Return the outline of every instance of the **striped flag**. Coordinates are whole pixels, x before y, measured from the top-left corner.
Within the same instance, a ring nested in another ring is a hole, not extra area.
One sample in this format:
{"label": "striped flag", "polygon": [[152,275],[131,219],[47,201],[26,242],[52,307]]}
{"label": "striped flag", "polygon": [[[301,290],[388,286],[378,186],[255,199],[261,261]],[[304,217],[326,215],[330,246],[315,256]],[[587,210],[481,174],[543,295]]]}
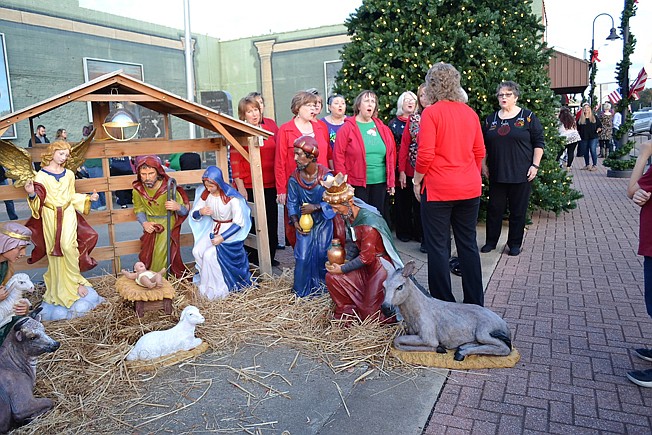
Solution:
{"label": "striped flag", "polygon": [[639,73],[637,77],[632,84],[629,91],[629,97],[632,97],[636,93],[643,91],[645,88],[645,84],[647,79],[647,75],[644,66]]}
{"label": "striped flag", "polygon": [[622,99],[622,97],[619,90],[615,90],[608,95],[608,98],[611,103],[615,105],[616,104]]}

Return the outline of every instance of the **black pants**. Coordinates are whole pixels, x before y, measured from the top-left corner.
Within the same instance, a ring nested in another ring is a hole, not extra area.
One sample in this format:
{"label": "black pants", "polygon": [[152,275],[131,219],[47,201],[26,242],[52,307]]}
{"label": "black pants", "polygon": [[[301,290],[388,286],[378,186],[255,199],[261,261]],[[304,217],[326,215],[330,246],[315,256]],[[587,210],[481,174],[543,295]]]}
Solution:
{"label": "black pants", "polygon": [[[572,165],[573,161],[575,157],[575,150],[579,142],[574,142],[576,143],[567,144],[565,148],[567,152],[567,166],[569,169]],[[560,158],[563,153],[563,149],[558,153],[556,161],[557,160],[558,162]]]}
{"label": "black pants", "polygon": [[479,197],[465,200],[447,201],[425,201],[426,191],[422,194],[421,213],[424,242],[427,250],[428,260],[428,282],[430,294],[437,299],[452,302],[456,302],[452,290],[449,263],[451,248],[450,229],[452,226],[460,265],[464,298],[463,302],[483,306],[484,300],[481,265],[476,236],[476,228],[480,201]]}
{"label": "black pants", "polygon": [[486,237],[486,244],[496,246],[500,237],[502,225],[502,220],[508,201],[509,203],[509,229],[507,243],[508,248],[517,247],[521,247],[523,239],[528,205],[531,190],[531,186],[530,182],[520,183],[499,183],[490,181],[489,188],[489,200],[487,210]]}
{"label": "black pants", "polygon": [[407,177],[407,181],[405,190],[399,187],[396,188],[395,203],[394,207],[395,211],[395,222],[396,236],[399,238],[410,238],[413,240],[422,242],[422,229],[420,209],[420,204],[414,194],[414,187],[412,183],[412,177]]}
{"label": "black pants", "polygon": [[[117,204],[122,206],[123,205],[133,204],[132,197],[132,190],[120,190],[115,192],[117,199]],[[110,167],[110,175],[112,176],[129,175],[133,175],[133,171],[129,170],[123,170],[114,167]]]}
{"label": "black pants", "polygon": [[[273,261],[278,244],[278,207],[276,201],[277,192],[275,187],[264,188],[264,201],[266,210],[267,232],[269,240],[270,256]],[[250,251],[250,262],[259,263],[257,251],[249,249]],[[253,202],[253,189],[247,188],[248,199]],[[252,218],[252,226],[250,232],[252,234],[256,234],[255,219]]]}
{"label": "black pants", "polygon": [[387,193],[387,183],[379,183],[377,184],[369,184],[365,187],[359,186],[354,186],[354,195],[366,203],[376,208],[387,221],[388,221],[387,211],[385,205]]}

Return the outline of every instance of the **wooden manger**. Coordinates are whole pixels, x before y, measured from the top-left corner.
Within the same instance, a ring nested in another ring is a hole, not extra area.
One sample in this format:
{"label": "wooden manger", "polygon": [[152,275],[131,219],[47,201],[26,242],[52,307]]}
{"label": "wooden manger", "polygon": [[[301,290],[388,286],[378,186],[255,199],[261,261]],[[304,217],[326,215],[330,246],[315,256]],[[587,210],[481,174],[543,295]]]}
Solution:
{"label": "wooden manger", "polygon": [[[0,135],[17,122],[28,120],[33,133],[33,118],[72,102],[91,102],[94,125],[96,135],[87,152],[86,158],[101,158],[104,177],[76,180],[76,192],[91,192],[95,190],[106,193],[107,211],[92,211],[85,219],[93,226],[107,225],[109,245],[95,247],[92,254],[97,261],[112,260],[112,274],[117,275],[121,269],[120,256],[140,253],[140,239],[118,241],[116,235],[120,230],[120,225],[137,220],[132,209],[113,209],[113,191],[131,189],[136,175],[110,176],[109,158],[153,154],[158,155],[185,152],[214,153],[216,164],[224,174],[228,174],[228,157],[229,147],[241,153],[251,166],[254,198],[253,203],[249,203],[256,221],[256,234],[250,234],[245,244],[258,250],[260,270],[262,274],[272,274],[263,189],[260,150],[263,142],[271,133],[199,104],[194,103],[116,71],[93,80],[36,104],[0,118]],[[151,139],[137,139],[126,141],[117,141],[110,138],[101,126],[109,112],[111,102],[132,102],[159,113],[163,118],[162,137]],[[173,116],[217,133],[218,137],[173,140],[171,133],[171,120]],[[174,176],[179,186],[199,183],[204,170],[175,171]],[[23,189],[16,189],[12,186],[0,186],[0,200],[25,199],[26,195]],[[15,264],[16,271],[46,267],[47,257],[30,266],[24,258]],[[28,148],[34,161],[39,161],[46,146],[38,145],[33,148]],[[181,233],[181,246],[192,246],[194,241],[191,233]]]}

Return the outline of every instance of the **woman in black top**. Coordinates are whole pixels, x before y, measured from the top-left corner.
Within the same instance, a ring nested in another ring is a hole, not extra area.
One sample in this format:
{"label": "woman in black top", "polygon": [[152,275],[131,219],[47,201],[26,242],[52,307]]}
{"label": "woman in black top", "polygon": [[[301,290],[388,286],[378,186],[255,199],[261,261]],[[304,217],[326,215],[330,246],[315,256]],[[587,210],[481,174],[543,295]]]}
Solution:
{"label": "woman in black top", "polygon": [[[589,103],[584,103],[582,106],[582,112],[577,124],[577,129],[580,135],[581,139],[578,150],[578,156],[584,156],[585,166],[580,170],[588,170],[593,171],[597,170],[597,147],[600,133],[602,129],[602,125],[599,118],[595,117],[593,112]],[[593,165],[589,166],[589,152],[591,156]]]}
{"label": "woman in black top", "polygon": [[509,230],[507,244],[510,256],[520,255],[531,187],[530,182],[536,177],[543,154],[544,142],[543,128],[537,117],[529,110],[519,107],[517,103],[520,93],[519,85],[511,80],[500,84],[497,89],[497,96],[501,109],[486,118],[483,128],[486,152],[482,167],[483,175],[489,179],[489,197],[486,228],[486,242],[480,251],[486,253],[495,249],[500,237],[503,214],[509,202]]}

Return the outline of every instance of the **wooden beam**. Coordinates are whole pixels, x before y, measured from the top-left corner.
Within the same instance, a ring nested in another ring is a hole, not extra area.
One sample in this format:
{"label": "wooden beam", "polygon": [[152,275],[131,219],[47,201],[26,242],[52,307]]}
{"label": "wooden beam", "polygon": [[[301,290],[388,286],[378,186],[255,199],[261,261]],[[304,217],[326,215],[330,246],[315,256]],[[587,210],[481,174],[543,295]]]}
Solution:
{"label": "wooden beam", "polygon": [[89,94],[78,97],[75,101],[98,102],[139,102],[148,101],[153,102],[158,100],[148,95],[138,94]]}
{"label": "wooden beam", "polygon": [[210,120],[211,124],[218,130],[220,134],[222,134],[229,144],[236,148],[241,155],[245,158],[247,162],[251,163],[249,154],[244,148],[226,129],[226,128],[219,123],[212,120]]}

